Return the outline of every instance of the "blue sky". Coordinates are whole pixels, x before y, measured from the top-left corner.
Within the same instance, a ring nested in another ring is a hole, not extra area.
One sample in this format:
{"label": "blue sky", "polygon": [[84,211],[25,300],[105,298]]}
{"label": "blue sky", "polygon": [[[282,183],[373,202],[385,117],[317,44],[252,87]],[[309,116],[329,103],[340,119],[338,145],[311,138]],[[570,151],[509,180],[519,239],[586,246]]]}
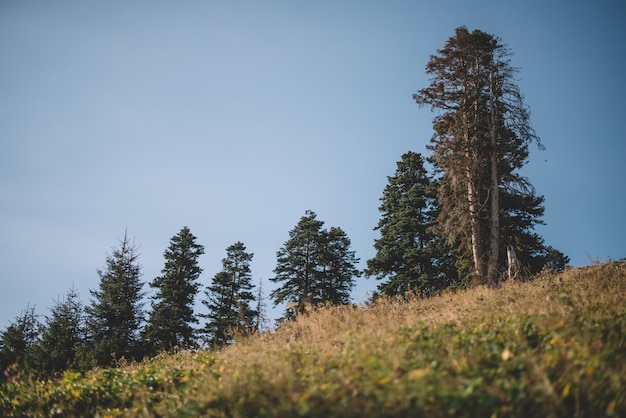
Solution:
{"label": "blue sky", "polygon": [[[410,150],[426,154],[433,114],[417,107],[410,96],[428,83],[423,66],[461,24],[496,35],[513,50],[512,64],[520,68],[519,85],[531,110],[531,121],[547,150],[533,148],[524,173],[546,199],[545,225],[537,229],[548,243],[570,256],[574,267],[626,256],[625,234],[626,80],[626,7],[621,1],[517,2],[485,1],[187,1],[83,2],[3,1],[0,7],[0,255],[2,295],[0,327],[4,327],[30,303],[42,315],[73,285],[87,304],[100,279],[96,272],[126,230],[140,248],[145,283],[159,274],[170,238],[186,225],[204,246],[202,285],[207,285],[220,268],[226,247],[241,240],[254,255],[252,269],[255,279],[263,278],[265,296],[269,294],[276,253],[307,208],[315,211],[327,226],[341,226],[349,236],[362,266],[373,256],[380,196],[402,153]],[[353,293],[355,302],[363,301],[379,282],[361,278]]]}

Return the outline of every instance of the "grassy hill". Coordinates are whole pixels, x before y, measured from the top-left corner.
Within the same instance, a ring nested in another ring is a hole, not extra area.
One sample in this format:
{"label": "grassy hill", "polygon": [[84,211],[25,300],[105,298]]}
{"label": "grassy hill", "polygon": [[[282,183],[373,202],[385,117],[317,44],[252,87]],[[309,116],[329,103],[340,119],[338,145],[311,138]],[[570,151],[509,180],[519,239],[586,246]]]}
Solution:
{"label": "grassy hill", "polygon": [[245,339],[220,352],[204,351],[163,356],[142,363],[82,373],[66,372],[61,379],[47,382],[12,380],[0,388],[0,416],[118,416],[313,417],[506,416],[626,416],[626,263],[608,263],[539,277],[530,282],[509,282],[497,289],[475,288],[428,299],[384,300],[367,307],[323,308],[305,315],[274,332]]}

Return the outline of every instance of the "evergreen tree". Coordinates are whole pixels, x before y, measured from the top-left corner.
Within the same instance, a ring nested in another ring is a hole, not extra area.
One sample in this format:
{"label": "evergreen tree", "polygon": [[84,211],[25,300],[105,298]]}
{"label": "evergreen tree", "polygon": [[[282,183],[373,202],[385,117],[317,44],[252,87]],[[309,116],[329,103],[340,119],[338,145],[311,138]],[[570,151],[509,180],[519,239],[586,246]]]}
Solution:
{"label": "evergreen tree", "polygon": [[250,263],[253,257],[253,253],[247,253],[243,243],[238,242],[226,248],[227,256],[222,260],[223,270],[216,274],[211,284],[205,292],[207,299],[201,302],[209,309],[209,313],[203,316],[209,319],[204,331],[209,345],[218,347],[232,343],[234,339],[235,333],[251,333],[256,327],[257,313],[250,305],[254,300],[252,279],[250,267]]}
{"label": "evergreen tree", "polygon": [[421,155],[413,152],[407,152],[401,156],[394,176],[388,177],[388,183],[383,192],[379,209],[383,215],[374,229],[380,231],[380,238],[375,241],[376,256],[367,261],[366,275],[388,280],[377,287],[379,292],[386,295],[397,295],[412,290],[425,296],[450,285],[455,279],[455,273],[451,262],[450,251],[441,240],[431,232],[437,213],[434,182],[429,176],[424,166],[424,160]]}
{"label": "evergreen tree", "polygon": [[162,275],[156,278],[150,283],[151,287],[157,289],[157,293],[153,296],[152,309],[143,335],[147,345],[147,352],[153,353],[163,350],[170,350],[176,347],[188,347],[195,343],[195,331],[192,324],[199,322],[193,311],[194,300],[200,286],[198,280],[202,270],[198,264],[198,257],[204,253],[204,247],[196,242],[196,238],[190,231],[188,227],[183,227],[179,233],[171,238],[170,245],[164,253],[165,265],[162,271]]}
{"label": "evergreen tree", "polygon": [[354,278],[362,274],[354,267],[358,261],[354,252],[349,250],[350,241],[346,235],[340,228],[322,229],[324,222],[317,220],[315,212],[307,210],[294,229],[289,232],[289,239],[277,253],[277,266],[274,271],[276,275],[271,281],[283,284],[270,293],[270,298],[274,300],[275,306],[284,302],[288,303],[287,311],[283,319],[293,319],[298,311],[302,312],[307,304],[316,305],[325,303],[340,304],[349,302],[350,298],[349,293],[354,284]]}
{"label": "evergreen tree", "polygon": [[529,122],[529,111],[515,82],[517,71],[509,62],[510,51],[498,38],[477,30],[470,32],[462,26],[437,54],[431,57],[425,71],[432,76],[430,85],[412,96],[420,106],[427,105],[442,112],[434,119],[435,135],[432,140],[433,162],[443,173],[439,195],[442,208],[438,219],[441,232],[449,242],[458,246],[460,251],[470,251],[475,280],[493,285],[497,283],[504,268],[502,262],[511,258],[502,256],[502,249],[508,243],[520,241],[520,236],[505,235],[515,229],[503,227],[507,211],[524,211],[524,207],[502,207],[503,200],[512,195],[534,199],[528,181],[517,172],[527,161],[529,143],[533,141],[542,147]]}
{"label": "evergreen tree", "polygon": [[351,300],[350,292],[354,286],[354,281],[355,277],[360,277],[362,273],[355,267],[359,260],[355,255],[355,252],[350,249],[351,242],[346,233],[340,227],[332,227],[327,231],[323,229],[320,239],[321,248],[319,252],[318,279],[313,283],[312,296],[312,303],[317,304],[328,303],[334,305],[348,304]]}
{"label": "evergreen tree", "polygon": [[0,376],[5,377],[18,373],[26,375],[37,374],[39,366],[40,357],[37,349],[40,339],[42,326],[35,312],[34,307],[27,307],[0,335]]}
{"label": "evergreen tree", "polygon": [[119,248],[113,248],[112,254],[106,256],[106,266],[104,270],[98,270],[100,281],[99,290],[89,290],[93,298],[90,306],[85,307],[87,336],[86,351],[87,359],[91,365],[105,366],[114,365],[117,359],[123,358],[130,359],[140,357],[139,330],[144,317],[142,299],[144,295],[142,291],[143,283],[140,279],[141,275],[141,267],[138,262],[139,255],[137,247],[128,239],[126,232]]}
{"label": "evergreen tree", "polygon": [[81,302],[77,290],[72,288],[67,293],[64,299],[58,300],[51,309],[51,316],[47,317],[40,344],[42,355],[42,373],[49,375],[69,369],[81,369],[81,361],[80,357],[84,350],[83,344],[85,339],[84,318],[84,307]]}

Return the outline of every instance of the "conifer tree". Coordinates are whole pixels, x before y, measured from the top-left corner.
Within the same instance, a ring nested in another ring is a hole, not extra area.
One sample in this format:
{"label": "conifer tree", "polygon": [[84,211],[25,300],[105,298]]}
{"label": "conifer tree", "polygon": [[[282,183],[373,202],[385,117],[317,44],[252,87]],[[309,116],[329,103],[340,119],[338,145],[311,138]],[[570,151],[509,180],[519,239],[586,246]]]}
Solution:
{"label": "conifer tree", "polygon": [[355,257],[355,252],[350,249],[351,242],[346,233],[340,227],[332,227],[327,231],[323,229],[320,239],[321,248],[319,254],[318,279],[314,282],[312,300],[313,304],[319,304],[328,303],[334,305],[348,304],[351,300],[350,292],[354,286],[354,280],[363,274],[355,267],[359,260]]}
{"label": "conifer tree", "polygon": [[317,305],[325,303],[340,304],[350,302],[350,291],[354,285],[354,281],[361,273],[355,266],[358,261],[354,252],[349,249],[350,241],[344,231],[339,228],[322,229],[324,222],[317,220],[317,215],[308,209],[294,229],[289,232],[289,239],[277,253],[277,266],[274,271],[276,275],[271,281],[282,284],[270,293],[270,298],[274,300],[275,305],[286,302],[288,303],[286,314],[282,319],[294,319],[296,312],[303,312],[307,305]]}
{"label": "conifer tree", "polygon": [[151,354],[159,351],[192,346],[195,342],[195,330],[192,324],[198,323],[193,307],[195,298],[199,290],[200,285],[198,280],[202,270],[198,264],[198,257],[204,253],[204,247],[196,242],[196,238],[190,231],[188,227],[183,227],[179,233],[171,238],[170,244],[164,253],[165,265],[161,271],[162,275],[154,279],[149,285],[158,291],[152,298],[152,309],[143,334],[146,345],[147,352]]}
{"label": "conifer tree", "polygon": [[27,375],[37,374],[40,363],[40,357],[37,349],[40,339],[42,326],[35,311],[34,307],[29,306],[17,317],[10,324],[0,335],[0,378],[10,376],[16,373]]}
{"label": "conifer tree", "polygon": [[143,283],[140,279],[141,275],[141,266],[138,262],[139,255],[138,249],[125,233],[124,238],[120,242],[119,248],[113,248],[111,254],[106,256],[106,266],[104,270],[97,270],[100,277],[99,290],[89,290],[93,298],[90,305],[85,307],[86,317],[86,353],[87,359],[92,365],[104,366],[115,365],[116,360],[122,358],[129,359],[141,357],[139,338],[140,327],[144,317],[142,299],[144,295],[142,291]]}
{"label": "conifer tree", "polygon": [[57,300],[51,310],[51,315],[46,318],[40,345],[42,354],[42,373],[49,375],[69,369],[81,369],[81,356],[84,351],[85,330],[84,325],[84,307],[81,302],[78,291],[72,287],[63,299]]}
{"label": "conifer tree", "polygon": [[435,195],[435,183],[429,176],[424,166],[424,160],[420,153],[408,152],[402,155],[394,175],[388,177],[388,183],[383,192],[379,209],[383,215],[374,229],[380,231],[380,238],[375,240],[376,255],[367,262],[366,274],[386,281],[378,286],[378,292],[391,296],[405,293],[410,290],[423,295],[428,295],[449,285],[456,279],[450,256],[450,250],[431,230],[437,214],[437,205]]}
{"label": "conifer tree", "polygon": [[204,331],[209,345],[218,347],[232,343],[234,339],[235,333],[251,333],[256,327],[257,313],[250,305],[254,300],[250,263],[253,257],[253,253],[247,253],[245,245],[239,241],[227,248],[227,256],[222,261],[223,270],[215,275],[211,284],[205,292],[207,298],[201,302],[209,309],[209,313],[203,316],[209,319]]}
{"label": "conifer tree", "polygon": [[[535,142],[542,147],[529,122],[529,113],[515,80],[517,69],[510,65],[510,50],[497,38],[478,30],[471,32],[462,26],[428,62],[426,72],[432,76],[430,85],[412,96],[418,104],[441,112],[434,120],[435,135],[432,140],[433,162],[443,173],[438,197],[442,207],[439,217],[439,230],[448,241],[458,246],[460,251],[470,251],[475,281],[493,285],[497,283],[507,258],[502,255],[502,249],[509,243],[519,240],[519,236],[506,236],[512,229],[502,228],[507,209],[502,206],[504,194],[533,197],[528,181],[516,171],[527,162],[529,142]],[[523,208],[509,208],[517,211]]]}

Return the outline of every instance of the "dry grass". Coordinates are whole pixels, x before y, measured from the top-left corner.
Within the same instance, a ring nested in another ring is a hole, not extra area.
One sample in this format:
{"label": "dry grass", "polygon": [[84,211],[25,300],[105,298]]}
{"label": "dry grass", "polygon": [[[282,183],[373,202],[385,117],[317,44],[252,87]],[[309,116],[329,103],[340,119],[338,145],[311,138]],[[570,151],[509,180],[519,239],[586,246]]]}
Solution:
{"label": "dry grass", "polygon": [[85,376],[67,375],[61,381],[30,384],[19,382],[0,393],[0,415],[50,416],[58,409],[63,415],[188,416],[242,417],[251,416],[571,416],[626,416],[626,263],[610,263],[553,274],[545,274],[530,282],[509,282],[496,289],[480,287],[448,293],[429,299],[381,299],[369,306],[318,308],[270,333],[242,339],[220,352],[203,352],[163,356],[141,365],[106,371],[95,371]]}
{"label": "dry grass", "polygon": [[560,320],[569,318],[573,309],[580,310],[591,305],[601,305],[606,309],[623,309],[626,296],[626,263],[613,263],[568,270],[560,274],[547,273],[527,282],[506,282],[496,289],[483,286],[457,291],[449,291],[440,296],[427,299],[415,298],[406,301],[401,298],[381,298],[371,305],[363,307],[325,307],[316,310],[294,322],[285,324],[277,332],[239,342],[236,346],[230,347],[228,353],[261,345],[265,348],[273,344],[287,345],[306,339],[306,344],[317,346],[336,345],[349,339],[350,335],[357,334],[361,340],[369,335],[374,338],[381,338],[403,328],[430,327],[446,323],[463,323],[483,317],[497,316],[503,318],[522,315],[542,316]]}

